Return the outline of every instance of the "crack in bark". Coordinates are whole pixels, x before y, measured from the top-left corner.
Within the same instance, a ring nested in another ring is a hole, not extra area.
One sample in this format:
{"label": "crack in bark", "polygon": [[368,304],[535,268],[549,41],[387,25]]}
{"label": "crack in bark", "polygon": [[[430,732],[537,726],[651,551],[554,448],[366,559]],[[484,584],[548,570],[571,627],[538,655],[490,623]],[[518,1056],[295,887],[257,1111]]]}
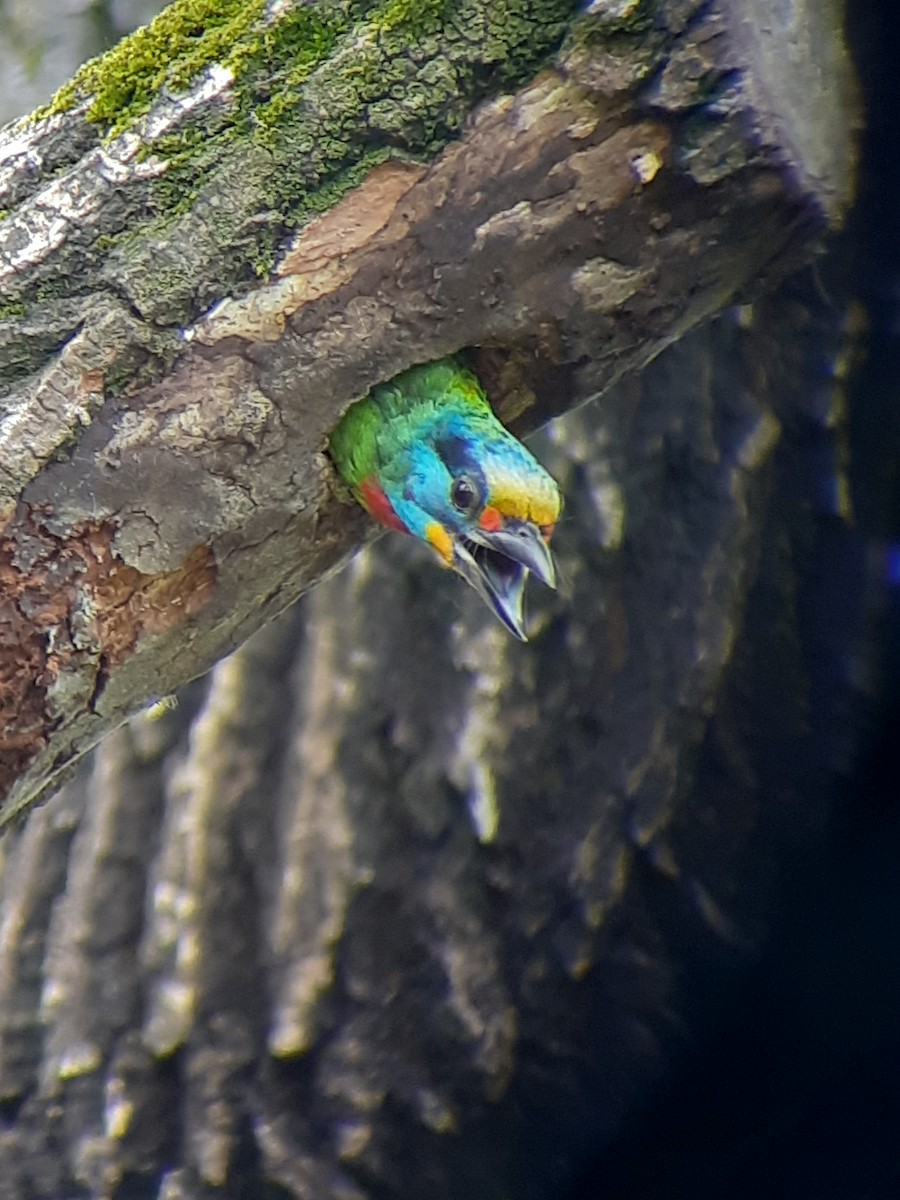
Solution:
{"label": "crack in bark", "polygon": [[216,572],[211,553],[205,545],[196,547],[176,571],[149,576],[124,563],[112,550],[114,530],[110,524],[84,525],[64,540],[50,533],[37,515],[25,510],[0,538],[0,763],[0,790],[7,789],[46,745],[49,734],[75,693],[93,709],[102,676],[128,657],[142,636],[165,632],[200,610],[212,596]]}

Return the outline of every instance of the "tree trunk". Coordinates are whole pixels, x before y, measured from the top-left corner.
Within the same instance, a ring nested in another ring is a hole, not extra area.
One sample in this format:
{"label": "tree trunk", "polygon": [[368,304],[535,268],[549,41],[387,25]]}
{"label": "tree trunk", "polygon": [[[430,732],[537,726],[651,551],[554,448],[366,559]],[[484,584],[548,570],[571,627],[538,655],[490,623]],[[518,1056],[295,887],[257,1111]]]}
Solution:
{"label": "tree trunk", "polygon": [[[506,636],[475,595],[399,537],[385,537],[181,692],[180,705],[146,711],[108,736],[55,798],[0,841],[0,1200],[237,1198],[375,1200],[556,1200],[589,1150],[605,1146],[689,1052],[770,930],[788,872],[822,839],[827,771],[844,764],[851,732],[841,707],[866,585],[849,548],[843,371],[857,350],[839,255],[770,296],[732,310],[654,355],[735,293],[795,263],[849,199],[851,111],[821,63],[843,61],[837,26],[820,3],[772,45],[763,18],[749,31],[740,6],[673,3],[590,5],[532,53],[500,56],[476,21],[513,6],[478,6],[403,58],[402,132],[384,135],[386,87],[357,119],[313,99],[341,67],[341,39],[304,82],[250,75],[266,102],[301,86],[284,139],[308,121],[329,145],[339,124],[362,162],[370,146],[405,152],[357,177],[335,149],[338,206],[292,233],[275,193],[252,221],[260,146],[212,139],[195,197],[150,229],[147,181],[122,180],[33,276],[70,281],[75,295],[26,297],[9,350],[11,414],[40,402],[47,412],[10,457],[10,482],[0,655],[35,655],[37,687],[9,713],[11,812],[140,698],[170,690],[270,616],[368,535],[366,518],[335,496],[320,449],[345,403],[404,366],[465,346],[520,429],[604,391],[541,435],[534,448],[565,487],[560,592],[530,595],[539,634],[525,646]],[[62,115],[27,135],[81,148],[69,170],[99,170],[95,134],[82,117]],[[421,110],[433,84],[460,99],[433,146]],[[263,285],[248,279],[248,247],[292,245]],[[224,124],[249,104],[236,87],[207,116]],[[514,97],[501,96],[510,57],[524,64]],[[536,37],[551,6],[532,4],[524,38]],[[271,170],[304,171],[275,147]],[[220,165],[246,153],[246,177]]]}
{"label": "tree trunk", "polygon": [[[106,739],[87,770],[7,842],[0,983],[0,1086],[7,1125],[0,1147],[0,1196],[231,1196],[477,1198],[508,1194],[535,1200],[558,1196],[588,1150],[606,1144],[700,1038],[728,978],[746,967],[770,928],[786,872],[819,841],[828,816],[821,745],[845,745],[849,731],[826,667],[845,659],[855,633],[860,581],[847,564],[843,522],[825,522],[817,498],[830,478],[839,485],[842,431],[817,412],[817,362],[846,353],[841,316],[803,283],[756,307],[753,323],[726,318],[686,338],[602,404],[573,413],[539,449],[566,484],[567,518],[559,532],[563,594],[534,596],[542,634],[526,647],[509,638],[474,597],[396,537],[371,548],[184,693],[178,708],[141,716]],[[830,627],[827,656],[816,631]]]}
{"label": "tree trunk", "polygon": [[56,785],[61,770],[136,707],[196,676],[344,559],[367,536],[368,522],[339,496],[322,449],[346,404],[411,364],[470,347],[501,413],[522,430],[604,391],[730,299],[794,267],[845,209],[852,189],[853,92],[837,4],[814,5],[795,29],[773,39],[778,4],[748,23],[739,3],[592,4],[583,12],[565,0],[370,5],[340,0],[278,5],[181,2],[123,48],[86,67],[37,118],[6,130],[0,170],[3,418],[0,422],[0,627],[1,792],[6,820]]}

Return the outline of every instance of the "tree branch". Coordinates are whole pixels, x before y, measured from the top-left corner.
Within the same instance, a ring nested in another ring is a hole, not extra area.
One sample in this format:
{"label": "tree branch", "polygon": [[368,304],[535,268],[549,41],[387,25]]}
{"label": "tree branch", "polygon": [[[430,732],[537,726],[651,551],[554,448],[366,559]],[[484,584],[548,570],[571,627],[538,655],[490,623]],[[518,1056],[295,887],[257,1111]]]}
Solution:
{"label": "tree branch", "polygon": [[188,35],[184,3],[163,15],[185,39],[161,72],[153,33],[89,66],[43,115],[7,130],[0,160],[0,268],[6,317],[0,323],[0,515],[0,787],[6,819],[50,788],[61,770],[136,707],[194,677],[343,560],[367,536],[368,521],[339,495],[323,452],[329,431],[349,402],[413,363],[472,347],[501,414],[523,430],[605,390],[740,292],[795,266],[844,211],[852,190],[853,89],[835,7],[821,6],[819,35],[779,49],[726,4],[590,5],[587,13],[551,0],[523,2],[515,14],[491,3],[426,4],[414,20],[396,3],[364,6],[323,1],[270,7],[217,5],[223,20],[206,28],[206,61]]}

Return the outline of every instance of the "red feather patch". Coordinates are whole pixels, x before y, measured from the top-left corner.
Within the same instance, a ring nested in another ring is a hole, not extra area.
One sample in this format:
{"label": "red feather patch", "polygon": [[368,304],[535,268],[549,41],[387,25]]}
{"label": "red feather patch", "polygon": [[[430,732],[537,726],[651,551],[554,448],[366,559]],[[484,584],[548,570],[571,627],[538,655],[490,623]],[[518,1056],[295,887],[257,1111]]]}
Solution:
{"label": "red feather patch", "polygon": [[503,520],[501,514],[495,507],[489,505],[484,508],[479,521],[480,526],[487,531],[491,532],[495,532],[499,530],[503,527]]}
{"label": "red feather patch", "polygon": [[374,518],[389,528],[397,531],[407,533],[408,529],[397,515],[384,491],[372,475],[359,483],[359,494],[364,505]]}

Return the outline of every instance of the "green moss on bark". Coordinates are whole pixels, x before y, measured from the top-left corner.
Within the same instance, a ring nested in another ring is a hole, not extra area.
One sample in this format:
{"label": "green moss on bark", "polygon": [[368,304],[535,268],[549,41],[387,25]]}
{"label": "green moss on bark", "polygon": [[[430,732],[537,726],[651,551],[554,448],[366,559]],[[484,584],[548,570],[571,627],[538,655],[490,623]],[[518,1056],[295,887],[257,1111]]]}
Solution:
{"label": "green moss on bark", "polygon": [[161,12],[149,25],[137,30],[104,55],[87,62],[56,95],[47,110],[51,114],[69,110],[84,97],[91,97],[86,116],[110,134],[121,132],[147,111],[164,87],[175,92],[184,89],[211,64],[217,62],[225,66],[265,7],[265,0],[179,0]]}
{"label": "green moss on bark", "polygon": [[144,220],[134,219],[119,232],[103,230],[112,243],[109,267],[133,289],[140,308],[159,321],[185,320],[224,293],[239,291],[270,269],[284,232],[327,208],[359,182],[368,167],[393,155],[426,160],[457,135],[473,106],[487,96],[516,88],[532,76],[559,44],[579,6],[574,0],[333,0],[267,6],[263,0],[178,0],[151,24],[82,69],[50,105],[55,113],[81,103],[106,137],[123,132],[148,112],[157,98],[185,92],[215,63],[232,73],[234,83],[216,104],[197,106],[178,129],[144,150],[167,164],[165,172],[151,184]]}

